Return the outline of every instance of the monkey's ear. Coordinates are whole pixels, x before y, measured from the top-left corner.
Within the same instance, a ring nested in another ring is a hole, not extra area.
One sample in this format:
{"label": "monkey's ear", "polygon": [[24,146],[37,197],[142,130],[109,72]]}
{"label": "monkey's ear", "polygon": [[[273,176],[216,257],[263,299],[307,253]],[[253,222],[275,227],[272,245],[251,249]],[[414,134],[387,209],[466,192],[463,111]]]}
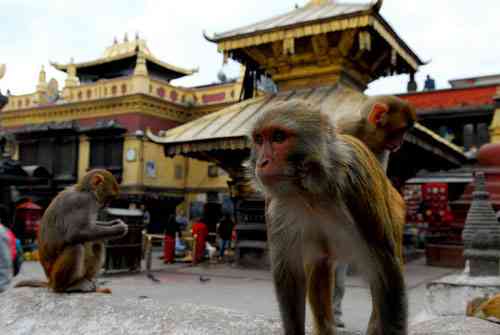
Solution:
{"label": "monkey's ear", "polygon": [[383,103],[375,103],[372,107],[371,111],[368,115],[368,122],[374,126],[378,128],[381,128],[385,126],[387,118],[387,112],[389,111],[389,107],[387,104]]}
{"label": "monkey's ear", "polygon": [[92,187],[95,188],[104,181],[104,177],[100,174],[94,174],[96,175],[92,176],[91,183]]}

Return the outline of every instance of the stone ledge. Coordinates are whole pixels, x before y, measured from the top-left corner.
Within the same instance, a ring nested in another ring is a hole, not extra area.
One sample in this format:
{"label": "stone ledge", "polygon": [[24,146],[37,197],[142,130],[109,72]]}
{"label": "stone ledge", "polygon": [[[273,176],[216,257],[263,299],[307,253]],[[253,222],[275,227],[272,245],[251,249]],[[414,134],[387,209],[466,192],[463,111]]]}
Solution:
{"label": "stone ledge", "polygon": [[453,317],[442,317],[414,324],[411,328],[410,335],[485,335],[496,335],[500,334],[500,325],[479,319],[462,316],[455,316]]}
{"label": "stone ledge", "polygon": [[500,277],[471,277],[465,274],[455,274],[438,279],[427,284],[426,299],[426,303],[425,307],[428,313],[435,316],[460,316],[465,314],[467,302],[471,301],[474,298],[494,295],[500,291]]}
{"label": "stone ledge", "polygon": [[[274,335],[282,334],[279,320],[247,314],[221,308],[183,304],[169,306],[168,302],[160,303],[152,299],[125,299],[116,294],[112,295],[98,294],[81,294],[61,295],[52,293],[45,289],[21,288],[10,290],[0,295],[0,327],[2,335],[68,335],[85,335],[89,334],[110,335],[200,335],[204,334],[231,335]],[[338,330],[337,335],[353,335],[357,333]]]}

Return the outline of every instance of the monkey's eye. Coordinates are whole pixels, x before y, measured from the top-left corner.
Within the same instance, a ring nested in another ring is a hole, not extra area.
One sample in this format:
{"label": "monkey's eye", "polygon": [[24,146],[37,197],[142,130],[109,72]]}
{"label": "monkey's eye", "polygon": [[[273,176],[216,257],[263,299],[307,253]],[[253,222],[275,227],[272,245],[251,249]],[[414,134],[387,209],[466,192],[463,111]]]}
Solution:
{"label": "monkey's eye", "polygon": [[263,141],[263,136],[260,134],[255,134],[253,137],[254,142],[258,145],[262,145]]}
{"label": "monkey's eye", "polygon": [[278,143],[282,143],[287,139],[287,135],[285,131],[281,130],[275,130],[272,135],[272,142]]}

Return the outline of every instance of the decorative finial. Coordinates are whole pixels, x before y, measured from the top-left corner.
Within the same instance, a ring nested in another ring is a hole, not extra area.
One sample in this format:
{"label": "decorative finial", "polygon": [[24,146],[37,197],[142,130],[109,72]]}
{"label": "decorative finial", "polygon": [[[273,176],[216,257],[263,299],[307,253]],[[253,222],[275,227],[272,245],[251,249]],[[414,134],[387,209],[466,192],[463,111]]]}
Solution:
{"label": "decorative finial", "polygon": [[333,0],[310,0],[308,4],[309,5],[317,5],[315,6],[322,5],[328,3],[332,1],[333,3]]}
{"label": "decorative finial", "polygon": [[4,77],[6,70],[6,65],[4,64],[0,64],[0,79]]}
{"label": "decorative finial", "polygon": [[70,60],[70,64],[74,64],[74,57],[71,57]]}
{"label": "decorative finial", "polygon": [[115,35],[113,42],[114,45],[118,44],[118,41],[116,36]]}
{"label": "decorative finial", "polygon": [[126,32],[124,36],[124,42],[128,42],[128,33]]}
{"label": "decorative finial", "polygon": [[139,40],[140,39],[139,32],[136,32],[135,37],[136,40]]}
{"label": "decorative finial", "polygon": [[44,67],[44,65],[42,65],[41,68],[39,75],[39,83],[45,83],[46,81],[46,75]]}

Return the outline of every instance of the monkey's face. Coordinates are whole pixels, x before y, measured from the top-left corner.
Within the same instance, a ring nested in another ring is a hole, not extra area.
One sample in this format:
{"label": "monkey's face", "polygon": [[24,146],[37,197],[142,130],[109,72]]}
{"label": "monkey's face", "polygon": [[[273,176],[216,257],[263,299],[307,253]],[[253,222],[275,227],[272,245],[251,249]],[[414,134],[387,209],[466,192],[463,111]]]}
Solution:
{"label": "monkey's face", "polygon": [[398,150],[402,146],[404,139],[405,134],[410,130],[414,123],[414,120],[412,120],[407,116],[411,115],[406,111],[398,113],[388,113],[387,117],[387,121],[384,126],[380,131],[383,135],[383,145],[384,149],[394,152]]}
{"label": "monkey's face", "polygon": [[96,186],[95,193],[99,204],[103,207],[109,206],[111,202],[118,197],[119,191],[119,187],[117,182],[113,175],[109,174],[103,180],[103,181]]}
{"label": "monkey's face", "polygon": [[306,190],[311,191],[311,180],[318,180],[322,172],[325,160],[327,160],[328,136],[324,136],[325,133],[331,134],[327,117],[321,114],[319,108],[300,101],[292,100],[278,104],[267,110],[257,119],[249,135],[251,142],[251,153],[249,163],[249,173],[257,189],[264,193],[271,193],[275,195],[289,195]]}
{"label": "monkey's face", "polygon": [[252,136],[255,159],[255,175],[265,186],[272,186],[279,182],[293,177],[292,171],[289,167],[288,156],[295,144],[296,138],[295,134],[290,130],[283,127],[275,126],[271,126],[261,129],[255,130]]}

